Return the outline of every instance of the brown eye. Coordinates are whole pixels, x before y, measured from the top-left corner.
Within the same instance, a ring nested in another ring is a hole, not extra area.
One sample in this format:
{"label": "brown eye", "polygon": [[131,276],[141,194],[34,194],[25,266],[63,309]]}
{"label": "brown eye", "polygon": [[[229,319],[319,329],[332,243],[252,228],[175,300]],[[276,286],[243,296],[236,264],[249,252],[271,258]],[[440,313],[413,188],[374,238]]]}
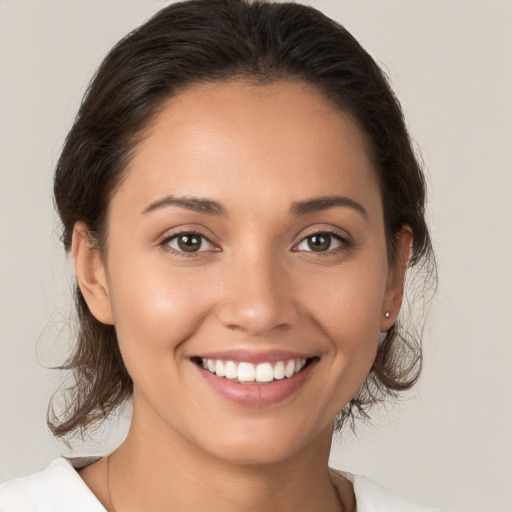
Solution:
{"label": "brown eye", "polygon": [[209,250],[215,250],[213,244],[200,234],[191,232],[192,233],[181,233],[170,238],[165,244],[177,252],[190,253],[201,252]]}
{"label": "brown eye", "polygon": [[329,249],[331,244],[331,236],[324,234],[319,234],[307,238],[308,247],[313,251],[322,252],[320,251],[325,251]]}
{"label": "brown eye", "polygon": [[194,252],[198,251],[201,247],[202,241],[200,237],[196,235],[181,235],[177,237],[177,242],[180,249],[185,252]]}
{"label": "brown eye", "polygon": [[296,250],[300,251],[317,252],[326,252],[337,248],[342,245],[343,241],[340,237],[334,234],[326,233],[317,233],[307,237],[298,245]]}

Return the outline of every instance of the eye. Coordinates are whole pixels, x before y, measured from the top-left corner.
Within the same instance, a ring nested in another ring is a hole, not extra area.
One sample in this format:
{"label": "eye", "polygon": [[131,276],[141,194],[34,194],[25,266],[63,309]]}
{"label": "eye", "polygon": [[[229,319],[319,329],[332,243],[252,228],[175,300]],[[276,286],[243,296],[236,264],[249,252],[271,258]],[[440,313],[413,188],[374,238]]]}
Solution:
{"label": "eye", "polygon": [[206,238],[198,233],[192,232],[182,232],[163,241],[163,245],[164,245],[178,252],[185,253],[193,253],[207,251],[217,250],[215,246]]}
{"label": "eye", "polygon": [[296,246],[296,250],[299,251],[325,252],[334,250],[340,247],[343,243],[343,239],[338,235],[324,232],[320,232],[309,236]]}

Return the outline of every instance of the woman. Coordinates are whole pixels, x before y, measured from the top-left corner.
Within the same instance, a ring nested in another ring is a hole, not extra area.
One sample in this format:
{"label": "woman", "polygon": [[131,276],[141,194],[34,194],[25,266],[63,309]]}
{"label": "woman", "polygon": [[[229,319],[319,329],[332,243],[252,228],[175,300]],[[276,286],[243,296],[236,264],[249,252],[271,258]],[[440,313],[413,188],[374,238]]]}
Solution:
{"label": "woman", "polygon": [[128,400],[133,400],[133,417],[127,438],[114,453],[93,461],[57,459],[44,472],[0,486],[0,510],[188,511],[215,510],[429,511],[433,509],[390,494],[367,479],[328,470],[332,434],[382,400],[414,385],[422,368],[419,343],[402,329],[399,318],[406,268],[425,268],[433,258],[424,214],[425,194],[423,175],[412,150],[398,103],[377,65],[345,29],[313,9],[300,5],[234,0],[193,0],[171,5],[120,42],[106,58],[91,85],[64,148],[55,174],[55,199],[64,228],[63,243],[75,260],[80,328],[76,352],[64,367],[73,371],[77,384],[69,390],[67,410],[50,409],[49,424],[56,437],[69,437],[95,426]]}

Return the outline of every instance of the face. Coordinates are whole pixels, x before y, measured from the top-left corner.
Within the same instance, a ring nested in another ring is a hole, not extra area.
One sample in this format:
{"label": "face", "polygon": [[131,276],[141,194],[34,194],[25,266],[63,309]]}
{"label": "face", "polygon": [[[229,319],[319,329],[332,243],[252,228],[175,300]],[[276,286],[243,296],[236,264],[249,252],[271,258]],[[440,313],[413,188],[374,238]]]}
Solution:
{"label": "face", "polygon": [[378,346],[379,332],[391,327],[400,307],[402,275],[388,266],[380,189],[363,134],[349,116],[335,109],[308,85],[293,83],[263,85],[221,83],[190,88],[168,102],[139,146],[109,207],[107,245],[103,263],[80,245],[79,229],[75,230],[77,274],[88,303],[98,320],[115,325],[124,362],[134,382],[134,421],[157,437],[178,439],[198,450],[223,459],[247,463],[282,460],[331,436],[333,420],[341,408],[354,396],[368,374]]}

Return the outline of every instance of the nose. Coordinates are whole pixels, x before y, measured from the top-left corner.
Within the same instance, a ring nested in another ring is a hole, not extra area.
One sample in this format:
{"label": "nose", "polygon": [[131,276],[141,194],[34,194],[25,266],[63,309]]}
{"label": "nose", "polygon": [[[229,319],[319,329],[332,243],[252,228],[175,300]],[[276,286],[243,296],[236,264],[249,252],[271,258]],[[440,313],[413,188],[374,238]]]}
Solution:
{"label": "nose", "polygon": [[223,296],[217,306],[217,317],[224,326],[232,330],[237,330],[253,336],[260,336],[267,335],[274,331],[286,329],[298,324],[300,313],[300,308],[293,295],[293,289],[290,277],[285,267],[270,255],[263,255],[259,253],[239,260],[231,264],[224,281]]}

